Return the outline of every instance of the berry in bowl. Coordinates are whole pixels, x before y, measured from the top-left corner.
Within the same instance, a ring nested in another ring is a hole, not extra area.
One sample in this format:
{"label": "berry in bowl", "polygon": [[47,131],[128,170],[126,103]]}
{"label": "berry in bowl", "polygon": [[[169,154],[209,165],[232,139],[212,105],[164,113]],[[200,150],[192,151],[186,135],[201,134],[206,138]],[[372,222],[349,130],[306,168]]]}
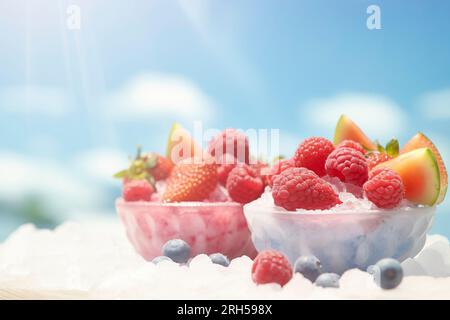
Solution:
{"label": "berry in bowl", "polygon": [[444,199],[447,187],[447,174],[439,153],[430,140],[420,133],[412,139],[399,151],[398,141],[393,140],[384,148],[374,145],[351,120],[344,116],[339,120],[334,144],[323,138],[310,138],[301,143],[292,159],[273,165],[269,179],[272,187],[268,186],[260,198],[244,206],[244,211],[252,236],[253,243],[258,251],[269,249],[282,251],[293,264],[299,256],[314,255],[322,262],[322,271],[341,274],[348,269],[357,268],[364,270],[383,258],[388,257],[402,261],[417,254],[423,247],[427,233],[433,222],[436,206]]}
{"label": "berry in bowl", "polygon": [[[204,153],[185,130],[177,124],[171,130],[166,158],[156,153],[143,154],[139,151],[129,168],[116,174],[116,177],[123,180],[123,196],[115,201],[118,214],[126,229],[127,235],[137,252],[148,261],[162,254],[161,249],[168,240],[180,239],[188,243],[194,256],[200,254],[213,254],[219,252],[232,259],[244,255],[254,257],[256,253],[243,212],[243,205],[258,198],[264,190],[265,184],[259,169],[263,164],[252,165],[245,162],[249,160],[247,137],[235,130],[227,129],[210,142],[208,152]],[[245,156],[241,162],[238,157],[236,139],[244,140]],[[226,153],[220,158],[213,153],[222,147],[231,153]],[[227,144],[231,144],[231,148],[227,148]]]}

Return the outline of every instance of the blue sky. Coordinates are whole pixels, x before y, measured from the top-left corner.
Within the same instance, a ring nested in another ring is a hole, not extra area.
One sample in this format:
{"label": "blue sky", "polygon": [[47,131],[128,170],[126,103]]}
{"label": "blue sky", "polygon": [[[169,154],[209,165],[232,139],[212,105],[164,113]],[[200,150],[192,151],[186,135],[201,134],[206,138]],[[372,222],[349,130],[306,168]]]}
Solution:
{"label": "blue sky", "polygon": [[[167,131],[174,120],[191,127],[193,120],[203,120],[206,127],[280,128],[282,153],[290,154],[301,139],[313,135],[331,136],[338,115],[344,111],[357,120],[372,137],[384,140],[396,135],[403,142],[418,131],[424,131],[437,143],[449,164],[450,82],[449,3],[441,0],[423,1],[332,1],[314,0],[280,1],[132,0],[60,1],[3,0],[0,4],[0,106],[1,164],[5,169],[16,163],[18,172],[29,172],[31,179],[3,169],[9,177],[0,188],[4,202],[21,198],[26,192],[46,195],[55,212],[65,211],[61,202],[73,205],[74,215],[91,210],[112,210],[111,200],[119,190],[107,177],[140,142],[147,149],[163,152]],[[450,235],[450,208],[446,203],[437,215],[434,231]],[[381,7],[381,30],[368,30],[366,9],[371,3]],[[67,7],[74,4],[80,7],[81,30],[67,29]],[[47,179],[44,191],[38,179]]]}

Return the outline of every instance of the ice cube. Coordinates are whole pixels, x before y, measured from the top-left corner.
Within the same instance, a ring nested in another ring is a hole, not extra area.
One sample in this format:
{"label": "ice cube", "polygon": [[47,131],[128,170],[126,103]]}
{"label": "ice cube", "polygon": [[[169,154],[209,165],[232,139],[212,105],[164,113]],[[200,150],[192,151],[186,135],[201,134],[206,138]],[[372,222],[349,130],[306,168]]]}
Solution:
{"label": "ice cube", "polygon": [[404,276],[420,276],[427,275],[425,271],[422,267],[416,260],[409,258],[402,262],[402,267],[404,272]]}
{"label": "ice cube", "polygon": [[[0,286],[31,290],[77,290],[85,293],[89,298],[132,299],[310,299],[372,298],[397,299],[401,298],[426,299],[450,299],[450,279],[449,274],[450,246],[446,238],[439,236],[429,236],[425,247],[416,258],[404,261],[402,265],[406,276],[400,286],[393,290],[382,290],[376,286],[371,274],[355,269],[345,272],[340,279],[340,289],[318,288],[298,274],[283,288],[276,284],[260,285],[254,284],[251,278],[252,259],[244,256],[233,260],[228,268],[212,264],[208,256],[200,254],[191,260],[189,266],[181,265],[168,261],[155,265],[142,259],[130,245],[118,220],[111,223],[65,223],[53,231],[37,229],[30,225],[23,225],[0,246]],[[438,276],[442,278],[429,277],[429,275]]]}
{"label": "ice cube", "polygon": [[336,193],[339,193],[346,192],[346,185],[340,179],[336,177],[333,177],[326,175],[325,176],[321,178],[330,183]]}

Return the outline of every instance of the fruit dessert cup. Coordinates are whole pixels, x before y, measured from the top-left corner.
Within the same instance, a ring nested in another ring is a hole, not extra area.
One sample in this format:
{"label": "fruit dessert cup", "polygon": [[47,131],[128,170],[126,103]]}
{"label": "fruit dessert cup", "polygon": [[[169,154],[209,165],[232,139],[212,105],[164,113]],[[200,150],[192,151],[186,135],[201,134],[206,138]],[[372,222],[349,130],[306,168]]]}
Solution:
{"label": "fruit dessert cup", "polygon": [[186,202],[182,203],[134,202],[127,202],[120,198],[116,202],[116,209],[126,229],[127,236],[138,253],[148,261],[162,254],[161,247],[170,239],[181,239],[187,242],[191,247],[193,255],[204,253],[211,254],[220,252],[232,259],[243,255],[247,255],[253,258],[256,254],[243,213],[242,205],[235,202]]}
{"label": "fruit dessert cup", "polygon": [[265,193],[262,198],[246,205],[244,211],[252,236],[252,240],[257,250],[274,249],[283,252],[293,264],[298,257],[306,255],[314,255],[322,262],[322,272],[342,273],[350,268],[358,268],[364,270],[384,257],[391,257],[401,261],[414,256],[422,249],[426,238],[426,233],[432,224],[436,207],[416,207],[405,205],[393,210],[385,210],[374,208],[363,204],[356,208],[338,208],[327,210],[299,210],[294,213],[277,207],[270,203],[271,194]]}
{"label": "fruit dessert cup", "polygon": [[385,147],[371,141],[354,122],[343,115],[338,122],[333,143],[324,138],[314,137],[304,140],[299,146],[291,159],[282,160],[272,166],[269,186],[260,198],[244,206],[244,211],[257,251],[273,249],[284,253],[292,264],[301,256],[316,256],[322,263],[322,272],[342,273],[351,268],[365,269],[383,258],[393,258],[402,261],[417,254],[424,246],[427,232],[432,224],[437,205],[443,201],[447,190],[448,179],[444,163],[435,145],[423,133],[418,133],[400,150],[398,140],[392,139]]}
{"label": "fruit dessert cup", "polygon": [[[254,258],[257,253],[251,240],[251,236],[243,212],[243,205],[258,198],[264,190],[264,182],[258,171],[264,165],[259,162],[254,170],[250,165],[247,136],[233,129],[228,129],[220,133],[210,141],[206,153],[194,142],[188,132],[178,124],[174,124],[170,133],[165,157],[155,153],[142,154],[139,149],[129,168],[118,172],[115,176],[123,181],[123,197],[116,200],[116,210],[126,229],[127,236],[139,254],[149,261],[163,254],[162,247],[167,241],[174,239],[184,240],[191,247],[193,255],[221,253],[231,259],[244,255]],[[245,152],[238,152],[238,142],[242,142]]]}

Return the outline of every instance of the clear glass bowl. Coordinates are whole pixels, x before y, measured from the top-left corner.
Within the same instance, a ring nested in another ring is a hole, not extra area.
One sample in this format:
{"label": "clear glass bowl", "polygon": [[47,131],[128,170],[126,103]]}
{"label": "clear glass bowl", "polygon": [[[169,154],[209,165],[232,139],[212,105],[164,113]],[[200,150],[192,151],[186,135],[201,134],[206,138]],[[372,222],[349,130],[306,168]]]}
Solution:
{"label": "clear glass bowl", "polygon": [[271,206],[265,207],[256,202],[244,206],[244,211],[252,236],[253,243],[258,251],[265,249],[274,249],[283,252],[293,264],[300,255],[314,254],[321,262],[323,272],[333,272],[341,274],[348,269],[357,268],[364,270],[369,266],[386,257],[391,257],[402,261],[409,257],[414,257],[424,246],[427,232],[432,224],[436,207],[407,207],[397,210],[377,210],[335,213],[331,212],[315,213],[290,212]]}
{"label": "clear glass bowl", "polygon": [[224,254],[231,259],[244,255],[248,255],[252,258],[256,255],[256,251],[251,241],[250,233],[243,212],[243,205],[232,202],[192,202],[176,203],[138,202],[126,202],[121,198],[116,200],[116,209],[126,229],[127,236],[139,254],[148,261],[162,254],[161,248],[168,240],[179,238],[190,244],[194,256],[202,253],[209,254],[219,252]]}

